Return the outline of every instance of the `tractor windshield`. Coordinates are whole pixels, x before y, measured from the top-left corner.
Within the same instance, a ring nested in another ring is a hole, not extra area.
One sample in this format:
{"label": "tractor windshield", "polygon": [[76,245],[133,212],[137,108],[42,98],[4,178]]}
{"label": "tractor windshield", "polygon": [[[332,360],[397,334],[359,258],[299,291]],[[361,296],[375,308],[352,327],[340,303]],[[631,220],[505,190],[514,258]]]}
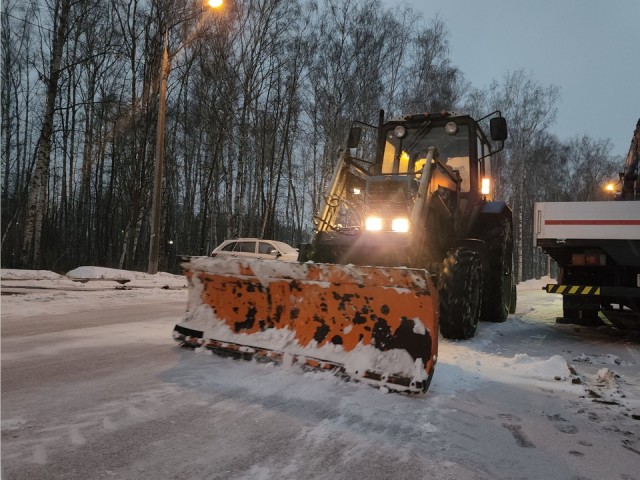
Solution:
{"label": "tractor windshield", "polygon": [[386,134],[386,140],[381,173],[399,175],[412,174],[419,174],[426,162],[428,148],[436,147],[440,161],[458,171],[462,180],[461,191],[470,191],[470,176],[469,153],[470,146],[468,125],[457,125],[453,122],[449,122],[446,127],[442,125],[433,126],[430,122],[425,122],[414,127],[405,126],[389,129]]}

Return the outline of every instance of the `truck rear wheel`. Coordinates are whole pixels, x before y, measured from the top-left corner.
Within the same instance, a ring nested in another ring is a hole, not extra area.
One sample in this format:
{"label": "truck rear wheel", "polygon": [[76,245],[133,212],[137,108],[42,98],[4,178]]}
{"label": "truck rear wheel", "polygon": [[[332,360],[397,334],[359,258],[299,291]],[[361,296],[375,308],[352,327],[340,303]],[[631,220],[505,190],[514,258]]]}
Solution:
{"label": "truck rear wheel", "polygon": [[600,307],[600,303],[592,297],[582,297],[575,295],[563,295],[563,316],[556,319],[556,323],[568,323],[586,326],[597,326],[604,325],[598,314]]}
{"label": "truck rear wheel", "polygon": [[481,320],[491,322],[502,322],[506,321],[508,314],[515,312],[515,290],[513,280],[512,256],[513,252],[513,238],[511,224],[507,218],[502,218],[485,234],[487,260],[486,264],[488,268],[484,271],[483,282],[484,288],[482,300]]}
{"label": "truck rear wheel", "polygon": [[482,270],[480,258],[477,252],[466,248],[458,248],[448,252],[443,264],[439,280],[440,312],[440,331],[445,338],[452,339],[467,339],[473,337],[476,331],[480,314],[482,291]]}

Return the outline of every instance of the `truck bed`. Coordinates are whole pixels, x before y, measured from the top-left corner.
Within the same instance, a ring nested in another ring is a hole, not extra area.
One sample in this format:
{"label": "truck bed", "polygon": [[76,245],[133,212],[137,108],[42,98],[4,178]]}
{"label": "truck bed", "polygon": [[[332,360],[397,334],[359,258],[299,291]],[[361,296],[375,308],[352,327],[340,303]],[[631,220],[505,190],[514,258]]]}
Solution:
{"label": "truck bed", "polygon": [[640,202],[628,201],[612,201],[608,202],[550,202],[534,203],[534,244],[540,247],[561,266],[571,264],[571,254],[591,251],[599,251],[607,254],[617,265],[629,267],[640,267]]}
{"label": "truck bed", "polygon": [[540,245],[540,240],[554,240],[558,243],[568,240],[640,240],[640,202],[628,201],[602,201],[598,202],[539,202],[534,204],[534,243]]}

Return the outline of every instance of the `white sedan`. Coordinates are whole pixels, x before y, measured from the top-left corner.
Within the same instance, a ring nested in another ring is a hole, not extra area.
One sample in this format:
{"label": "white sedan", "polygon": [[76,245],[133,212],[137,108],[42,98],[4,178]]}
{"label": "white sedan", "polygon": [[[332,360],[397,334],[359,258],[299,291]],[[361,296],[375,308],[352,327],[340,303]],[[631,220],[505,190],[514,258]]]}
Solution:
{"label": "white sedan", "polygon": [[212,258],[218,255],[229,255],[239,257],[244,257],[278,259],[283,261],[294,262],[298,260],[298,251],[293,247],[283,242],[272,240],[268,240],[253,238],[238,238],[240,239],[227,240],[214,249],[211,253]]}

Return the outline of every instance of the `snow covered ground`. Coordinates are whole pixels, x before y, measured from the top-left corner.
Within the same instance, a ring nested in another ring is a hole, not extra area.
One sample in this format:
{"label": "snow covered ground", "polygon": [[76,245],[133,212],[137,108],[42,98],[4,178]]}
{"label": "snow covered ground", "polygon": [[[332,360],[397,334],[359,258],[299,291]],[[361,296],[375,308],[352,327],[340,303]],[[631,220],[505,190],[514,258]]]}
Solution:
{"label": "snow covered ground", "polygon": [[[439,357],[430,391],[423,395],[394,395],[360,384],[344,382],[328,374],[232,360],[177,349],[170,338],[175,316],[110,325],[80,325],[69,339],[56,327],[47,332],[46,321],[86,312],[90,324],[92,314],[171,303],[177,308],[188,300],[183,277],[166,274],[150,275],[83,266],[62,277],[51,272],[2,270],[2,478],[225,478],[242,479],[427,478],[450,479],[518,478],[527,479],[640,479],[640,337],[611,329],[555,324],[555,317],[561,314],[561,297],[546,294],[540,289],[549,279],[529,281],[518,286],[518,310],[504,324],[481,324],[475,339],[459,342],[440,339]],[[20,371],[20,362],[53,363],[67,350],[84,348],[102,352],[124,345],[156,352],[158,359],[149,370],[150,382],[127,388],[126,372],[109,382],[69,380],[47,388],[60,398],[50,399],[53,412],[58,404],[74,405],[53,418],[40,411],[38,388],[11,381],[11,373]],[[86,405],[77,400],[77,388],[85,389],[101,387]],[[37,331],[22,333],[19,325],[32,325]],[[124,405],[128,414],[118,417],[114,412]]]}

